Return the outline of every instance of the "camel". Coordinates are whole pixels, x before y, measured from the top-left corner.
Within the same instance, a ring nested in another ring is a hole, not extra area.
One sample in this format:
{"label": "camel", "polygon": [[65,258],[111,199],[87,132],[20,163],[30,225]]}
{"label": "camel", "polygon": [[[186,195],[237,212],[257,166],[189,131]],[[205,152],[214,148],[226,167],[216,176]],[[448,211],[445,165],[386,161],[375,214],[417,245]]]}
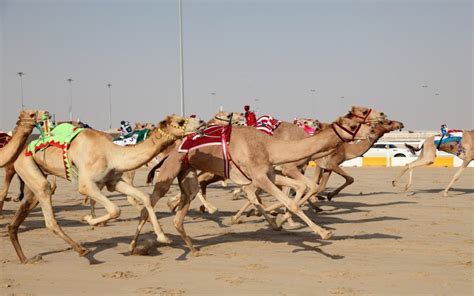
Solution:
{"label": "camel", "polygon": [[[304,170],[308,161],[317,159],[314,156],[294,163],[288,163],[280,166],[279,171],[286,176],[290,177],[295,180],[301,182],[299,185],[300,191],[296,192],[296,198],[299,199],[307,188],[307,194],[301,200],[303,203],[317,193],[318,188],[315,182],[304,175]],[[346,116],[360,123],[382,123],[386,116],[385,114],[374,109],[354,105]],[[282,122],[274,131],[273,137],[282,140],[299,140],[311,137],[304,130],[296,124],[292,124],[287,122]],[[207,172],[198,174],[198,179],[202,194],[198,194],[201,201],[205,200],[206,190],[207,185],[219,180],[223,177],[215,176]],[[231,223],[238,223],[240,216],[252,204],[248,202],[231,219]],[[211,214],[218,209],[206,200],[204,206]],[[331,124],[324,123],[317,121],[312,122],[317,123],[319,128],[316,132],[323,130],[331,126]],[[172,207],[176,205],[176,198],[175,201],[171,200],[168,204]],[[313,203],[310,204],[317,210],[319,209]],[[240,192],[236,190],[233,192],[234,196]],[[278,220],[278,224],[284,222],[284,220]],[[309,122],[305,122],[306,125],[312,124]],[[269,208],[270,211],[276,207]],[[284,191],[288,193],[288,188]],[[200,211],[204,211],[203,206]]]}
{"label": "camel", "polygon": [[47,112],[40,110],[22,110],[19,116],[19,120],[17,121],[15,131],[13,135],[5,145],[5,146],[0,148],[0,168],[10,163],[16,159],[24,146],[28,138],[35,126]]}
{"label": "camel", "polygon": [[[149,195],[126,183],[122,177],[123,172],[135,169],[141,166],[179,138],[195,131],[205,123],[196,118],[186,118],[174,115],[160,122],[158,128],[154,130],[149,138],[140,144],[130,147],[123,147],[113,144],[106,135],[101,132],[91,129],[83,129],[72,141],[67,151],[67,157],[76,170],[78,179],[78,191],[100,203],[105,207],[107,214],[97,218],[87,215],[82,218],[92,226],[120,217],[120,209],[100,192],[104,186],[110,191],[115,191],[132,196],[142,202],[149,215],[159,242],[168,243],[169,239],[162,235],[161,227],[152,208]],[[24,198],[18,209],[7,228],[10,239],[21,262],[28,263],[18,240],[18,228],[28,215],[31,210],[39,203],[42,209],[46,226],[71,246],[81,257],[91,252],[77,243],[65,233],[58,224],[54,216],[51,200],[51,188],[44,174],[50,174],[65,178],[65,168],[63,160],[64,150],[50,146],[29,156],[25,152],[20,154],[15,163],[15,169],[26,185]]]}
{"label": "camel", "polygon": [[451,142],[444,143],[436,147],[434,141],[434,136],[428,137],[420,148],[416,148],[410,145],[404,144],[413,152],[423,150],[416,160],[406,165],[404,169],[398,174],[396,176],[392,182],[392,185],[395,186],[402,175],[408,171],[409,179],[405,187],[406,192],[412,184],[412,180],[413,168],[433,164],[436,157],[436,151],[437,149],[457,156],[464,161],[458,171],[454,175],[450,182],[443,191],[443,196],[448,197],[448,192],[454,183],[460,176],[464,170],[474,158],[474,130],[467,130],[462,133],[463,137],[460,143],[456,145]]}
{"label": "camel", "polygon": [[[3,185],[2,191],[1,189],[0,194],[0,216],[2,216],[4,201],[8,201],[11,200],[7,197],[10,186],[14,176],[17,174],[14,168],[13,161],[4,167],[5,173]],[[84,122],[78,121],[61,121],[56,124],[58,125],[64,123],[69,123],[76,127],[85,128],[92,128]],[[15,202],[22,201],[24,194],[24,184],[23,180],[19,177],[20,187],[20,191],[18,196],[14,200]],[[49,112],[47,115],[42,117],[38,123],[39,127],[43,130],[43,133],[46,132],[45,127],[45,121],[50,119]],[[56,177],[54,175],[50,182],[51,186],[52,193],[53,195],[57,187],[56,181]]]}
{"label": "camel", "polygon": [[[265,211],[259,202],[255,193],[259,188],[274,196],[289,210],[300,217],[310,228],[324,239],[329,239],[333,233],[317,225],[304,213],[295,201],[291,201],[276,185],[297,187],[298,183],[290,178],[275,174],[273,166],[304,159],[316,154],[323,156],[343,142],[371,137],[373,130],[369,126],[361,124],[347,118],[340,118],[332,124],[332,128],[308,138],[297,141],[282,141],[261,132],[252,127],[234,127],[227,149],[230,163],[225,162],[221,146],[206,146],[184,153],[174,150],[164,162],[153,191],[151,201],[153,205],[168,192],[172,182],[177,176],[182,195],[179,208],[175,214],[174,224],[181,237],[193,254],[197,254],[197,250],[194,246],[184,230],[183,222],[191,201],[199,190],[195,170],[207,171],[230,179],[238,185],[243,185],[248,198],[270,224],[273,229],[280,229]],[[131,243],[131,252],[134,251],[139,234],[147,219],[148,215],[143,209],[135,236]],[[227,174],[225,166],[229,169]]]}
{"label": "camel", "polygon": [[403,128],[403,123],[397,121],[385,120],[383,124],[376,125],[375,129],[376,133],[374,141],[363,140],[352,143],[345,143],[338,147],[335,152],[317,160],[315,169],[316,171],[314,181],[319,184],[318,189],[316,194],[318,195],[326,189],[327,182],[332,172],[337,173],[345,179],[345,183],[332,192],[328,193],[327,199],[330,200],[346,187],[354,182],[354,178],[345,172],[339,165],[343,162],[360,156],[367,152],[374,143],[386,133]]}

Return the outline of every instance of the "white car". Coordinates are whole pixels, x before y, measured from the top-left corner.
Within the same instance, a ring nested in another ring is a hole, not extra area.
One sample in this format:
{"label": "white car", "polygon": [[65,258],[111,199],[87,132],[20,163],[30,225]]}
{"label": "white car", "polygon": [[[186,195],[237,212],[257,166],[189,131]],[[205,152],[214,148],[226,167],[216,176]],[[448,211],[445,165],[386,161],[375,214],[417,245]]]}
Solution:
{"label": "white car", "polygon": [[391,157],[413,157],[418,155],[412,153],[408,148],[401,148],[392,143],[376,143],[362,156],[367,157],[386,157],[387,155],[387,149],[390,156]]}

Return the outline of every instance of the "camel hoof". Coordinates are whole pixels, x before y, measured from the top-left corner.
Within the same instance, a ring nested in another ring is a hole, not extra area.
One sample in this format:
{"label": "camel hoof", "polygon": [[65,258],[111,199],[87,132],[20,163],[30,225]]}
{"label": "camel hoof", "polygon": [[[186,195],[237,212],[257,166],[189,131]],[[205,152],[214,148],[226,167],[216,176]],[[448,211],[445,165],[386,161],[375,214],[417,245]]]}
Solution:
{"label": "camel hoof", "polygon": [[321,238],[324,240],[330,239],[333,235],[332,231],[324,231],[324,232],[320,234]]}
{"label": "camel hoof", "polygon": [[281,230],[282,225],[283,225],[286,220],[285,218],[284,220],[284,214],[280,214],[276,216],[275,221],[276,225],[278,229],[274,229],[276,228],[274,227],[273,226],[274,230]]}
{"label": "camel hoof", "polygon": [[6,197],[2,200],[6,201],[10,201],[13,200],[9,197]]}
{"label": "camel hoof", "polygon": [[408,191],[409,187],[409,185],[406,185],[405,187],[405,191]]}
{"label": "camel hoof", "polygon": [[38,254],[33,257],[29,259],[25,262],[22,263],[29,264],[33,264],[38,263],[43,261],[43,257],[42,256]]}
{"label": "camel hoof", "polygon": [[392,181],[392,186],[395,187],[396,187],[396,183],[398,183],[396,181]]}
{"label": "camel hoof", "polygon": [[240,198],[241,197],[237,194],[236,194],[232,196],[231,200],[239,200]]}
{"label": "camel hoof", "polygon": [[84,248],[78,252],[80,257],[83,257],[90,253],[92,251],[89,249],[84,249]]}
{"label": "camel hoof", "polygon": [[92,225],[90,221],[91,221],[92,218],[93,220],[93,216],[90,214],[86,214],[88,215],[84,215],[81,219],[81,221],[85,222],[91,225]]}
{"label": "camel hoof", "polygon": [[290,230],[294,230],[302,227],[303,225],[303,224],[296,222],[292,222],[294,223],[288,223],[286,227],[285,228],[285,229]]}
{"label": "camel hoof", "polygon": [[18,197],[17,197],[12,200],[15,202],[19,202],[22,200]]}
{"label": "camel hoof", "polygon": [[241,223],[237,217],[236,219],[233,215],[233,217],[231,217],[231,224],[233,225]]}
{"label": "camel hoof", "polygon": [[201,205],[200,208],[199,208],[202,213],[205,213],[206,211],[206,207],[203,205]]}
{"label": "camel hoof", "polygon": [[157,237],[157,241],[164,244],[169,244],[173,241],[172,240],[168,238],[165,234],[159,234]]}
{"label": "camel hoof", "polygon": [[448,192],[444,191],[442,191],[443,195],[443,197],[450,197],[448,194]]}
{"label": "camel hoof", "polygon": [[198,257],[202,255],[201,252],[197,249],[195,249],[191,251],[191,256],[196,257]]}
{"label": "camel hoof", "polygon": [[218,209],[214,207],[210,208],[208,208],[208,210],[209,214],[213,214],[218,211]]}
{"label": "camel hoof", "polygon": [[332,199],[336,194],[333,192],[329,193],[327,196],[327,200],[329,201],[333,200]]}
{"label": "camel hoof", "polygon": [[252,209],[248,211],[246,215],[246,217],[254,216],[256,212],[255,209]]}

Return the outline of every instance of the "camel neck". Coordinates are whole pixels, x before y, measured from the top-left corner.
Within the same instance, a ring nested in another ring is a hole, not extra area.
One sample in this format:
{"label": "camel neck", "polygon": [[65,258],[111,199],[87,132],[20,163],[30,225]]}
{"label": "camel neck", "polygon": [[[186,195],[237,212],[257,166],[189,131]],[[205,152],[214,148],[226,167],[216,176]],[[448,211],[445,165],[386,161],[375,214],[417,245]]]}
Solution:
{"label": "camel neck", "polygon": [[324,151],[328,151],[336,147],[342,143],[342,141],[336,134],[333,129],[326,129],[326,130],[307,138],[295,141],[285,141],[274,139],[271,140],[268,146],[268,150],[272,164],[277,165],[302,160],[308,158],[308,159],[313,155]]}
{"label": "camel neck", "polygon": [[113,152],[111,156],[115,165],[115,169],[118,171],[123,172],[136,169],[147,163],[161,151],[165,148],[173,143],[175,139],[167,137],[160,133],[158,128],[153,130],[148,138],[140,144],[122,147],[114,144]]}
{"label": "camel neck", "polygon": [[1,149],[0,158],[0,167],[4,166],[17,158],[19,154],[22,150],[26,143],[26,142],[34,127],[33,125],[26,125],[18,123],[16,129],[9,142]]}

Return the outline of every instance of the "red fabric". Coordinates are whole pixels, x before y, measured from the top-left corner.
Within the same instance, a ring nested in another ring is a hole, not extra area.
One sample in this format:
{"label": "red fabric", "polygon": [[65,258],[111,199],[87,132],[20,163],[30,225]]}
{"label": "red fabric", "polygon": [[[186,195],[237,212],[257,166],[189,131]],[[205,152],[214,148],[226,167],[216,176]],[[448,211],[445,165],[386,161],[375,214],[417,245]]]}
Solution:
{"label": "red fabric", "polygon": [[255,126],[257,122],[256,116],[254,112],[250,111],[249,111],[245,113],[245,118],[247,126]]}
{"label": "red fabric", "polygon": [[195,133],[190,135],[186,137],[178,148],[179,152],[187,152],[191,150],[206,146],[217,145],[222,145],[221,139],[222,135],[224,132],[226,141],[229,142],[231,134],[231,126],[228,125],[224,126],[212,126],[207,128],[200,133]]}
{"label": "red fabric", "polygon": [[282,122],[268,115],[265,115],[258,118],[257,121],[256,126],[255,124],[256,129],[269,135],[273,135],[273,132],[278,126]]}
{"label": "red fabric", "polygon": [[11,137],[6,133],[0,133],[0,148],[4,147],[7,144]]}

